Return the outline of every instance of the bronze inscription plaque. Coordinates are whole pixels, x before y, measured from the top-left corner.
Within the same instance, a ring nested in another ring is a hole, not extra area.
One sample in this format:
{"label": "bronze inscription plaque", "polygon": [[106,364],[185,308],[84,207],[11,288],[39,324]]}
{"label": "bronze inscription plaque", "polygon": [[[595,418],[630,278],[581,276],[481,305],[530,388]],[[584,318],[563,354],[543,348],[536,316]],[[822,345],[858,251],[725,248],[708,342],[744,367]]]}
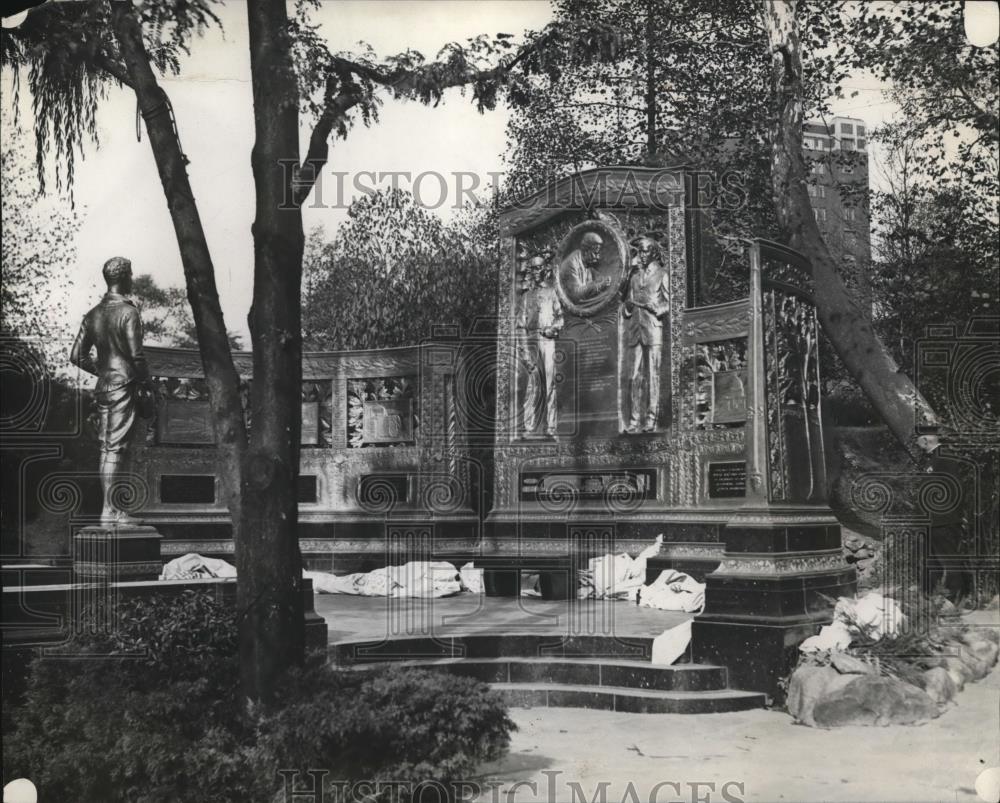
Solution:
{"label": "bronze inscription plaque", "polygon": [[737,498],[744,497],[746,493],[746,464],[743,460],[738,462],[708,463],[708,498]]}

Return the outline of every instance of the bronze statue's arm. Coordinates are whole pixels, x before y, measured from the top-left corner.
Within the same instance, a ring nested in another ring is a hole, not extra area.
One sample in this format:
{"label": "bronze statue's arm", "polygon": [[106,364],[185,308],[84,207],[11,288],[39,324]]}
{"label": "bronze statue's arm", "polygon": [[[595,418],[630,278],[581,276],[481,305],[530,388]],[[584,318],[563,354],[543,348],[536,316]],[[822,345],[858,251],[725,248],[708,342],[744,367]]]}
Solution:
{"label": "bronze statue's arm", "polygon": [[147,383],[149,377],[148,368],[143,349],[143,336],[141,318],[138,310],[132,310],[125,320],[125,339],[136,374],[136,379],[141,383]]}
{"label": "bronze statue's arm", "polygon": [[86,319],[84,319],[71,350],[70,360],[73,365],[95,376],[99,373],[91,355],[93,344],[89,334]]}

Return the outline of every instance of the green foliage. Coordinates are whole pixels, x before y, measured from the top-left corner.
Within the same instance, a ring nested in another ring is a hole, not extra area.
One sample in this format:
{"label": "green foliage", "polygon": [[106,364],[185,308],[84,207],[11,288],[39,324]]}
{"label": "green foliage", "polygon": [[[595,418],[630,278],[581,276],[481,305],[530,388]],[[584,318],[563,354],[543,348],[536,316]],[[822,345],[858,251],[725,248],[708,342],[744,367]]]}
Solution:
{"label": "green foliage", "polygon": [[[87,612],[80,629],[58,655],[35,658],[24,703],[14,714],[16,732],[5,737],[5,775],[29,776],[52,799],[87,801],[146,801],[232,799],[212,796],[213,785],[202,773],[219,773],[214,760],[227,755],[238,756],[244,734],[238,718],[240,707],[234,679],[238,677],[235,612],[233,605],[215,601],[211,596],[189,592],[177,598],[154,597]],[[220,784],[241,783],[237,773],[226,773]]]}
{"label": "green foliage", "polygon": [[53,327],[64,313],[76,257],[74,243],[78,223],[74,215],[56,198],[43,203],[32,186],[32,176],[25,150],[16,136],[5,137],[0,159],[2,163],[2,181],[0,191],[3,199],[2,246],[3,281],[0,285],[0,330],[6,335],[33,337],[49,342],[54,334]]}
{"label": "green foliage", "polygon": [[[134,277],[132,295],[138,303],[142,313],[145,344],[191,349],[198,349],[197,333],[186,291],[175,287],[160,287],[151,275],[141,274]],[[230,331],[228,335],[231,349],[238,350],[242,347],[239,335]]]}
{"label": "green foliage", "polygon": [[512,34],[481,35],[443,45],[433,62],[414,49],[380,59],[369,45],[361,41],[358,52],[332,52],[310,16],[320,0],[296,0],[294,16],[289,25],[302,111],[319,123],[329,123],[328,131],[345,139],[355,119],[347,111],[353,110],[367,127],[377,122],[382,90],[391,97],[437,106],[447,89],[458,87],[463,95],[469,91],[479,113],[494,109],[502,97],[519,106],[525,98],[525,83],[534,75],[556,80],[563,69],[563,59],[568,57],[576,63],[612,62],[619,54],[622,34],[614,25],[598,18],[578,19],[571,16],[558,19],[538,32],[527,31],[522,44],[516,45]]}
{"label": "green foliage", "polygon": [[913,371],[917,340],[926,334],[927,325],[947,323],[956,326],[959,333],[972,316],[997,315],[1000,285],[1000,245],[995,237],[995,222],[991,224],[988,217],[995,214],[996,192],[1000,189],[996,172],[990,178],[993,184],[994,212],[981,208],[985,198],[978,187],[964,182],[938,181],[925,174],[918,154],[922,147],[917,141],[890,142],[890,157],[886,165],[886,190],[875,194],[873,206],[878,213],[872,279],[876,327],[893,356],[906,371]]}
{"label": "green foliage", "polygon": [[615,60],[579,60],[573,52],[563,52],[549,70],[517,82],[516,99],[520,107],[508,127],[509,192],[513,195],[529,194],[550,178],[597,165],[682,164],[718,171],[739,170],[749,201],[738,209],[717,209],[714,222],[727,233],[758,234],[772,227],[767,145],[762,133],[768,129],[766,92],[769,61],[758,30],[755,4],[738,0],[712,4],[656,0],[561,0],[555,3],[556,21],[600,22],[619,31],[620,43]]}
{"label": "green foliage", "polygon": [[[263,775],[273,775],[279,769],[293,769],[302,773],[311,768],[328,770],[329,790],[340,780],[357,779],[418,785],[424,779],[446,784],[468,778],[480,762],[498,759],[506,751],[513,725],[499,696],[473,679],[393,667],[373,672],[336,672],[324,667],[305,672],[288,687],[279,711],[262,726],[257,749],[272,762]],[[386,789],[381,801],[407,801],[406,791]]]}
{"label": "green foliage", "polygon": [[12,713],[15,730],[4,737],[4,777],[30,776],[49,799],[101,803],[172,803],[177,800],[243,803],[281,799],[279,770],[327,770],[327,780],[445,781],[465,777],[480,761],[496,759],[506,749],[513,726],[498,695],[476,681],[398,669],[368,673],[334,670],[318,661],[284,679],[276,704],[268,710],[243,707],[236,683],[239,674],[236,612],[233,604],[203,592],[188,591],[178,597],[155,596],[90,611],[62,654],[34,660],[25,701]]}
{"label": "green foliage", "polygon": [[[50,151],[55,155],[57,188],[72,187],[75,158],[87,138],[98,142],[96,112],[109,84],[120,83],[115,73],[125,72],[118,60],[118,47],[111,21],[111,4],[105,0],[84,0],[71,3],[47,3],[31,10],[24,22],[14,29],[4,28],[0,37],[0,65],[12,70],[14,91],[13,106],[16,115],[20,75],[26,73],[33,102],[37,173],[41,191],[46,187],[45,158]],[[147,0],[129,7],[138,17],[143,30],[144,44],[152,65],[162,73],[179,73],[181,55],[187,53],[192,36],[201,34],[207,26],[220,23],[211,6],[217,0]],[[118,65],[112,72],[107,65]]]}
{"label": "green foliage", "polygon": [[931,323],[949,323],[961,330],[970,316],[997,315],[1000,250],[996,235],[1000,190],[998,105],[1000,98],[1000,46],[974,47],[964,34],[963,4],[954,0],[940,0],[930,3],[861,4],[829,17],[839,44],[835,57],[851,67],[869,70],[892,87],[887,95],[901,107],[896,121],[873,132],[887,152],[883,191],[872,194],[872,210],[875,229],[872,281],[877,330],[904,371],[912,371],[916,340]]}
{"label": "green foliage", "polygon": [[495,315],[498,261],[495,236],[488,236],[474,218],[448,227],[433,213],[417,205],[409,193],[391,188],[356,200],[348,211],[348,217],[332,242],[324,242],[318,230],[308,238],[304,260],[303,303],[303,329],[305,348],[316,350],[377,348],[415,344],[430,336],[435,325],[458,325],[464,332],[479,317]]}

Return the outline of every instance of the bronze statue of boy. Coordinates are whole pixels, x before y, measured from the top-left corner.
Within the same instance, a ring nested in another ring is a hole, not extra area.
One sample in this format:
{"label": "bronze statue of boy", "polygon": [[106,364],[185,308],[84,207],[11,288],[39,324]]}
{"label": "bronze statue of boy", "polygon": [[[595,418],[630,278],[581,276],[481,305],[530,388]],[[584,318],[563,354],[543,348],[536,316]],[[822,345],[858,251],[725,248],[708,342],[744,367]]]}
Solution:
{"label": "bronze statue of boy", "polygon": [[100,462],[99,466],[103,495],[102,524],[135,523],[127,514],[115,506],[112,490],[128,449],[136,419],[140,393],[149,393],[148,369],[143,351],[143,335],[140,311],[129,295],[132,288],[132,272],[130,260],[116,256],[105,263],[102,272],[108,288],[100,303],[90,310],[84,318],[69,358],[74,365],[96,376],[98,380],[95,391],[99,418]]}

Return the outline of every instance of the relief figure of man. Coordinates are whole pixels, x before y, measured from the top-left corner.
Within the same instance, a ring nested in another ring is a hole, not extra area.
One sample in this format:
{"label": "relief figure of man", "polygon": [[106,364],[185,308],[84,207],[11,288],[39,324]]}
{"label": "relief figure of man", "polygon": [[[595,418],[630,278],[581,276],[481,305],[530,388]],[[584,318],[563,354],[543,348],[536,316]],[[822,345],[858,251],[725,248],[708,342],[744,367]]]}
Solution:
{"label": "relief figure of man", "polygon": [[521,357],[527,371],[527,383],[523,404],[523,425],[525,434],[534,434],[539,424],[539,412],[544,405],[545,433],[551,436],[555,436],[557,423],[556,368],[556,340],[564,325],[562,307],[553,284],[551,269],[542,257],[533,257],[527,265],[530,288],[524,294],[517,322],[523,338]]}
{"label": "relief figure of man", "polygon": [[102,272],[107,285],[107,291],[100,303],[89,311],[84,318],[71,353],[71,362],[76,366],[98,377],[95,392],[99,418],[100,462],[99,466],[103,495],[102,524],[135,523],[125,513],[115,507],[111,492],[122,465],[137,416],[137,398],[140,390],[148,388],[148,371],[143,351],[143,334],[139,309],[129,296],[132,286],[132,271],[130,261],[120,256],[106,261]]}
{"label": "relief figure of man", "polygon": [[[630,398],[630,420],[626,430],[630,433],[655,431],[659,405],[663,343],[663,323],[670,310],[669,274],[659,259],[659,245],[650,237],[641,237],[632,242],[636,250],[635,267],[627,286],[622,310],[625,352],[631,356]],[[644,385],[647,392],[643,394]]]}
{"label": "relief figure of man", "polygon": [[600,265],[603,240],[599,234],[589,230],[581,238],[579,247],[567,255],[560,265],[560,279],[569,299],[575,302],[588,300],[600,294],[611,285],[611,279],[607,277],[596,278],[594,270]]}

